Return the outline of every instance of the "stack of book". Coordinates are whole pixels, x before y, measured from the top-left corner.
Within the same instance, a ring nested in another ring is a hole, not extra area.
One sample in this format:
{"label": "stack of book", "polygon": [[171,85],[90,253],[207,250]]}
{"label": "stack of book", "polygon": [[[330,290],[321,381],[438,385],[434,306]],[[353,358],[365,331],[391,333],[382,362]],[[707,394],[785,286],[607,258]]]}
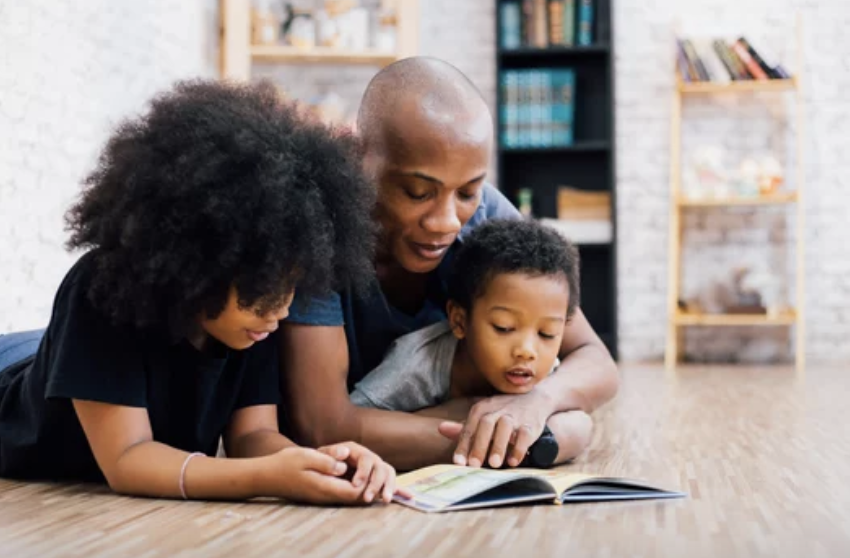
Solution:
{"label": "stack of book", "polygon": [[766,58],[743,36],[731,42],[727,42],[721,39],[699,41],[681,38],[677,39],[677,59],[678,73],[682,82],[709,82],[726,83],[730,81],[757,80],[790,79],[791,76],[782,65]]}
{"label": "stack of book", "polygon": [[501,32],[501,48],[509,50],[523,47],[546,48],[553,46],[591,45],[594,39],[594,0],[505,0],[499,4]]}
{"label": "stack of book", "polygon": [[501,125],[500,135],[502,146],[506,148],[553,147],[567,146],[573,144],[575,81],[575,72],[570,69],[536,69],[534,70],[505,70],[501,75],[502,100],[500,105]]}
{"label": "stack of book", "polygon": [[576,244],[603,244],[611,242],[613,236],[610,192],[602,191],[589,191],[561,185],[558,189],[557,200],[557,219],[541,219],[542,223],[555,229]]}

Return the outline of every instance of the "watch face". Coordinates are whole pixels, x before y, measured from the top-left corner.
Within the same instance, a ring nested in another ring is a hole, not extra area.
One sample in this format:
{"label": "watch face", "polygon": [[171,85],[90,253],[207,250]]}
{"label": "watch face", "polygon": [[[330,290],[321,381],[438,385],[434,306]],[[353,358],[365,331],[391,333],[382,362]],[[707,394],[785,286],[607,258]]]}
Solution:
{"label": "watch face", "polygon": [[547,467],[553,465],[558,453],[559,449],[557,441],[553,437],[543,436],[532,446],[530,454],[531,460],[534,466],[541,467]]}

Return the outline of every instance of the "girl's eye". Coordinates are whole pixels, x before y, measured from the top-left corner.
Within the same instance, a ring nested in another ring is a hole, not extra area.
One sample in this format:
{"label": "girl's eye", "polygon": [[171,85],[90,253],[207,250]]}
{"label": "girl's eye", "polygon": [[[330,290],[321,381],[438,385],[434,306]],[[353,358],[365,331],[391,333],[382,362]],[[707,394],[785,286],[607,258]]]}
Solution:
{"label": "girl's eye", "polygon": [[477,192],[471,193],[458,191],[458,196],[461,200],[465,201],[469,201],[473,200],[477,198]]}
{"label": "girl's eye", "polygon": [[551,340],[556,338],[556,335],[551,335],[543,332],[539,332],[540,337],[544,339]]}
{"label": "girl's eye", "polygon": [[497,325],[493,324],[493,326],[494,330],[501,334],[505,334],[511,332],[513,328],[505,327],[501,327]]}

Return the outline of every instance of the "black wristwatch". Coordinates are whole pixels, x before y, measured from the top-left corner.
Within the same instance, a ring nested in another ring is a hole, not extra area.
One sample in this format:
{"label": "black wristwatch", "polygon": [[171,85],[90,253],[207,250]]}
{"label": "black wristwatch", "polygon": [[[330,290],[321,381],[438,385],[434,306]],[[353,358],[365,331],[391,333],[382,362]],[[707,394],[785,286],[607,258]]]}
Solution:
{"label": "black wristwatch", "polygon": [[524,460],[520,463],[519,467],[545,468],[549,468],[553,466],[557,457],[559,450],[558,444],[553,434],[548,426],[544,426],[543,432],[539,438],[530,447]]}

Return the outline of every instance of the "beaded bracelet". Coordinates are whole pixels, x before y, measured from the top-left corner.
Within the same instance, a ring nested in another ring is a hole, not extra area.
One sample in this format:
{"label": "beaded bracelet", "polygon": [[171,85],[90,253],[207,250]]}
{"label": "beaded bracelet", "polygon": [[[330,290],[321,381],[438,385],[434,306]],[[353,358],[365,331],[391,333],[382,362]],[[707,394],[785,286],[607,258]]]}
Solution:
{"label": "beaded bracelet", "polygon": [[199,452],[195,452],[188,455],[185,460],[182,466],[179,479],[179,484],[180,492],[184,500],[188,499],[185,489],[184,479],[186,470],[189,463],[194,457],[199,456],[205,456],[206,454]]}

